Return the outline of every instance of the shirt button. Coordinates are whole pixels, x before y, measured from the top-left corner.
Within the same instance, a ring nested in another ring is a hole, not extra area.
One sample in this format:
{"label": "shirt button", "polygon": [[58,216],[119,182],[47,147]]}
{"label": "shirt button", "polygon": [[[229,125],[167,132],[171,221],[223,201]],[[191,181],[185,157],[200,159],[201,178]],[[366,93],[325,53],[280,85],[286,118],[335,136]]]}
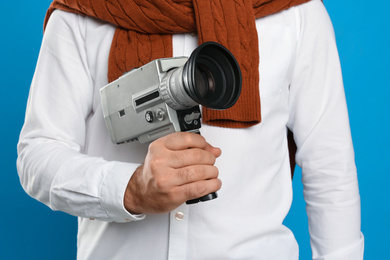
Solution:
{"label": "shirt button", "polygon": [[195,37],[197,36],[197,33],[196,32],[192,32],[191,31],[190,36]]}
{"label": "shirt button", "polygon": [[184,218],[184,214],[181,212],[177,212],[175,215],[176,220],[179,221],[183,220]]}

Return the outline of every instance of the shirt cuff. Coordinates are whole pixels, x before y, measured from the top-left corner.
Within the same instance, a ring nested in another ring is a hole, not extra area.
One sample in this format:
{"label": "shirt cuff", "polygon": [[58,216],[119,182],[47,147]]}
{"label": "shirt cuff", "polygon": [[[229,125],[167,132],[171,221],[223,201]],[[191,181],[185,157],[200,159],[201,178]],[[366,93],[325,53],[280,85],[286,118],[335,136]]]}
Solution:
{"label": "shirt cuff", "polygon": [[140,165],[136,164],[117,162],[111,162],[110,166],[106,172],[101,184],[100,193],[101,206],[105,209],[109,219],[114,222],[124,223],[126,222],[143,220],[146,216],[143,214],[132,214],[127,211],[124,206],[124,196],[127,185],[130,179],[135,171]]}
{"label": "shirt cuff", "polygon": [[322,256],[314,257],[313,256],[313,260],[363,260],[364,250],[364,237],[362,233],[361,234],[360,239],[354,244],[350,245],[350,246],[343,249],[334,253]]}

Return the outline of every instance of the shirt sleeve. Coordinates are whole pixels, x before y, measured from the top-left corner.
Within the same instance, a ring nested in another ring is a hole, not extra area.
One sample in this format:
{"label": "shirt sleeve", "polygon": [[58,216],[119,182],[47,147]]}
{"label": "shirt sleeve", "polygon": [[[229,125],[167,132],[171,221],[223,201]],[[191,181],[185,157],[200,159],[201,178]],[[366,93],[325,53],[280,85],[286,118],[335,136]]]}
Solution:
{"label": "shirt sleeve", "polygon": [[302,180],[304,187],[304,197],[306,202],[313,259],[320,260],[340,259],[347,260],[354,260],[363,259],[364,240],[360,228],[360,198],[352,143],[347,109],[338,54],[332,25],[324,6],[319,0],[315,0],[296,9],[299,17],[297,24],[298,30],[298,48],[293,78],[290,88],[290,116],[288,126],[294,133],[294,137],[298,148],[296,156],[297,163],[302,169]]}
{"label": "shirt sleeve", "polygon": [[83,154],[86,137],[86,120],[92,114],[93,80],[89,72],[83,36],[83,25],[86,19],[77,15],[56,11],[51,17],[45,32],[35,73],[31,86],[26,112],[25,122],[19,140],[17,166],[22,186],[29,195],[42,202],[54,210],[59,210],[77,216],[105,221],[124,222],[143,219],[144,215],[133,215],[126,211],[123,204],[124,195],[127,184],[138,164],[108,161],[98,157],[93,157]]}

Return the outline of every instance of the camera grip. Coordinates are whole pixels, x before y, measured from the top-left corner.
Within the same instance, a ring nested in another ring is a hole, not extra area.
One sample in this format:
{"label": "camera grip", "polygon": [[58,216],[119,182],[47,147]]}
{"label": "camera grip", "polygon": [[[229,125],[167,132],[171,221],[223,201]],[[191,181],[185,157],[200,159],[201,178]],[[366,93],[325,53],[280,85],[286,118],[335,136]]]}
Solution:
{"label": "camera grip", "polygon": [[188,205],[193,204],[200,202],[203,202],[214,199],[218,197],[216,192],[212,192],[214,193],[211,193],[202,197],[195,199],[189,200],[185,203]]}
{"label": "camera grip", "polygon": [[[217,198],[218,196],[216,192],[213,192],[209,194],[196,199],[194,199],[186,201],[186,203],[187,205],[199,203],[197,202],[203,202]],[[199,130],[200,129],[195,129],[197,130],[193,130],[192,132],[197,134],[201,134]]]}

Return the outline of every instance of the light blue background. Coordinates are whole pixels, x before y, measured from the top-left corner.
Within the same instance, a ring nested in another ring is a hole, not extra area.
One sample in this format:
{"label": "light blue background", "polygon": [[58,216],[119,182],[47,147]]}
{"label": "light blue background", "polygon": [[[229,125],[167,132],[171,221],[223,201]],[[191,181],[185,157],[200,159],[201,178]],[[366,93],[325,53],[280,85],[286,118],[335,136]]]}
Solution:
{"label": "light blue background", "polygon": [[[389,3],[384,0],[375,1],[370,4],[364,0],[324,1],[333,22],[337,39],[344,76],[345,86],[355,148],[362,202],[362,228],[366,241],[365,259],[371,260],[382,259],[389,259],[388,252],[390,225],[390,208],[389,204],[390,192],[390,121],[389,117],[390,109],[390,36]],[[77,218],[58,212],[53,212],[42,204],[28,197],[20,185],[15,166],[16,156],[16,145],[23,120],[30,83],[33,75],[42,36],[42,25],[45,12],[50,2],[49,0],[39,1],[4,1],[0,20],[1,31],[0,50],[0,78],[1,92],[0,96],[1,148],[0,164],[1,168],[0,195],[1,202],[0,225],[0,259],[76,259],[76,242]],[[301,259],[311,259],[307,223],[299,169],[294,181],[294,202],[285,223],[293,230],[300,245]]]}

